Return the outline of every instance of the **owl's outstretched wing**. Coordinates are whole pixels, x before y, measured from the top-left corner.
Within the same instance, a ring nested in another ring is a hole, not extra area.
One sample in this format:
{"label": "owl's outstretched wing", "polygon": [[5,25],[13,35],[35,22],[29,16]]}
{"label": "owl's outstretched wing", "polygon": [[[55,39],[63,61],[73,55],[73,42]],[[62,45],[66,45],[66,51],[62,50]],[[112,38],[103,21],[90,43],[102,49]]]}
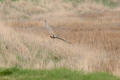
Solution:
{"label": "owl's outstretched wing", "polygon": [[49,26],[47,20],[44,20],[45,26],[47,30],[48,31],[50,36],[52,35],[56,35],[55,34],[51,26]]}

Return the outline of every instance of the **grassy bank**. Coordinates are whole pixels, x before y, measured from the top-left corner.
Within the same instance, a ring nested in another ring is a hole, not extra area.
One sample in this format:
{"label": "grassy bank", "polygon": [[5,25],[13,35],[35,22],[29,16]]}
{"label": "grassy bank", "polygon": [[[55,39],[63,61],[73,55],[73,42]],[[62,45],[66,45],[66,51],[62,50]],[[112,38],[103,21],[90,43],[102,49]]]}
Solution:
{"label": "grassy bank", "polygon": [[0,80],[120,80],[120,79],[116,77],[106,73],[92,73],[84,74],[83,72],[79,72],[66,69],[60,69],[44,70],[31,70],[23,69],[12,68],[8,69],[0,69]]}

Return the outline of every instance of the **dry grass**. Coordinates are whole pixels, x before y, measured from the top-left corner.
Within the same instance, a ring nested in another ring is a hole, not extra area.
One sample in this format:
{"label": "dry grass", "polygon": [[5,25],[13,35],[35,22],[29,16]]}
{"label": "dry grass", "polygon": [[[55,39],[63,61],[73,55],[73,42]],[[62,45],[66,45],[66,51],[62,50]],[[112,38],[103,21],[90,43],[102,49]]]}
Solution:
{"label": "dry grass", "polygon": [[[99,6],[94,8],[97,4],[92,5],[85,3],[81,5],[76,8],[73,7],[71,3],[63,3],[59,0],[52,1],[48,2],[47,3],[46,7],[42,4],[45,2],[38,3],[38,5],[35,1],[34,5],[29,1],[26,2],[22,0],[18,1],[20,2],[7,2],[10,4],[6,7],[6,3],[2,4],[0,9],[2,12],[0,13],[2,21],[0,25],[0,67],[15,67],[29,68],[50,69],[56,67],[65,67],[79,70],[92,71],[105,71],[113,73],[117,75],[120,75],[119,70],[120,72],[120,60],[119,56],[120,48],[119,44],[120,44],[120,30],[119,26],[120,26],[119,22],[120,18],[119,11],[109,11],[103,12],[103,11],[108,9],[107,8],[101,5],[97,5]],[[68,44],[56,39],[50,39],[47,30],[42,26],[44,26],[42,20],[46,17],[50,25],[52,25],[54,30],[56,34],[65,39],[71,42],[73,44]],[[91,11],[89,11],[92,7],[92,10],[96,10],[95,12]],[[85,12],[80,14],[78,9],[83,12]],[[99,12],[101,8],[103,13]],[[81,9],[84,8],[86,8],[82,11]],[[58,2],[60,3],[62,4],[58,4]],[[26,5],[30,5],[30,7],[28,6]],[[57,6],[54,8],[52,7]],[[60,10],[59,12],[57,11]]]}

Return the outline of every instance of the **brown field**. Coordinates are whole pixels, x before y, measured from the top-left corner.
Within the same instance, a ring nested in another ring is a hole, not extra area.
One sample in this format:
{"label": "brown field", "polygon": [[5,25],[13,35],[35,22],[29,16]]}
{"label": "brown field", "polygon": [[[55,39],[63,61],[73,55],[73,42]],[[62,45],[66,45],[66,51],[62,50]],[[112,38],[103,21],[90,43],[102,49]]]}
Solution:
{"label": "brown field", "polygon": [[[65,12],[62,8],[60,12],[56,11],[52,13],[51,12],[46,14],[45,15],[46,12],[39,15],[33,15],[32,18],[28,19],[23,19],[23,16],[21,20],[15,18],[20,18],[20,17],[19,13],[15,13],[14,12],[15,16],[12,16],[12,12],[9,16],[6,16],[2,13],[0,29],[0,67],[16,67],[42,69],[49,69],[57,67],[65,67],[74,69],[79,70],[83,70],[88,72],[95,71],[105,71],[110,72],[116,75],[120,75],[120,15],[120,11],[118,10],[107,10],[99,12],[88,12],[82,13],[80,14],[76,13],[76,9],[74,12],[69,11]],[[49,25],[51,25],[56,34],[62,38],[63,38],[71,43],[72,44],[69,44],[60,40],[50,38],[47,30],[45,29],[43,21],[45,17],[48,21]],[[25,7],[28,11],[30,10],[34,10],[34,6],[33,9]],[[9,11],[7,7],[6,9]]]}

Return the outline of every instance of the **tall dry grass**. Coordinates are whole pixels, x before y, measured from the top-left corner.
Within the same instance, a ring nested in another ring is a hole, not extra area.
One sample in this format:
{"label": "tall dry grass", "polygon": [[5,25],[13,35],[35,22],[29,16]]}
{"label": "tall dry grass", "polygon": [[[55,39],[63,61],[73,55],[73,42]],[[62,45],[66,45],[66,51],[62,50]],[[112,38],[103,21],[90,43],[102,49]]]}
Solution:
{"label": "tall dry grass", "polygon": [[[119,1],[109,0],[111,1],[107,0],[103,1],[98,0],[98,3],[96,2],[97,0],[83,0],[82,4],[81,2],[76,2],[81,0],[66,0],[68,1],[64,0],[38,0],[40,1],[36,0],[35,1],[31,0],[20,0],[16,1],[6,0],[2,2],[0,2],[0,9],[1,13],[0,14],[2,17],[2,19],[6,20],[10,19],[8,20],[30,20],[28,19],[37,20],[35,19],[40,20],[43,18],[47,16],[51,17],[52,16],[64,16],[77,15],[86,13],[93,12],[97,13],[106,11],[111,10],[119,10],[119,4],[117,7],[113,8],[109,8],[108,6],[104,6],[104,4],[115,3],[119,3]],[[75,7],[73,3],[73,2],[77,3]],[[107,3],[104,3],[105,2]]]}
{"label": "tall dry grass", "polygon": [[[119,11],[114,12],[112,11],[101,13],[101,11],[103,12],[107,8],[102,5],[96,5],[94,2],[92,6],[91,3],[86,3],[79,5],[75,8],[74,7],[71,3],[64,3],[60,1],[62,0],[51,0],[44,5],[44,2],[36,3],[37,2],[25,1],[21,0],[18,2],[6,2],[0,5],[1,7],[0,9],[1,13],[0,13],[2,21],[0,25],[0,67],[16,67],[42,69],[49,69],[57,67],[65,67],[79,70],[92,71],[105,71],[113,73],[119,75],[120,67],[120,62],[119,55],[120,57],[119,51],[120,53],[119,45],[120,41],[119,28],[119,22],[120,18]],[[56,39],[50,39],[47,31],[44,27],[42,19],[47,18],[48,21],[55,31],[56,34],[61,37],[71,42],[73,44],[68,44]],[[6,4],[10,4],[8,5],[6,7]],[[81,12],[82,14],[79,13]]]}

